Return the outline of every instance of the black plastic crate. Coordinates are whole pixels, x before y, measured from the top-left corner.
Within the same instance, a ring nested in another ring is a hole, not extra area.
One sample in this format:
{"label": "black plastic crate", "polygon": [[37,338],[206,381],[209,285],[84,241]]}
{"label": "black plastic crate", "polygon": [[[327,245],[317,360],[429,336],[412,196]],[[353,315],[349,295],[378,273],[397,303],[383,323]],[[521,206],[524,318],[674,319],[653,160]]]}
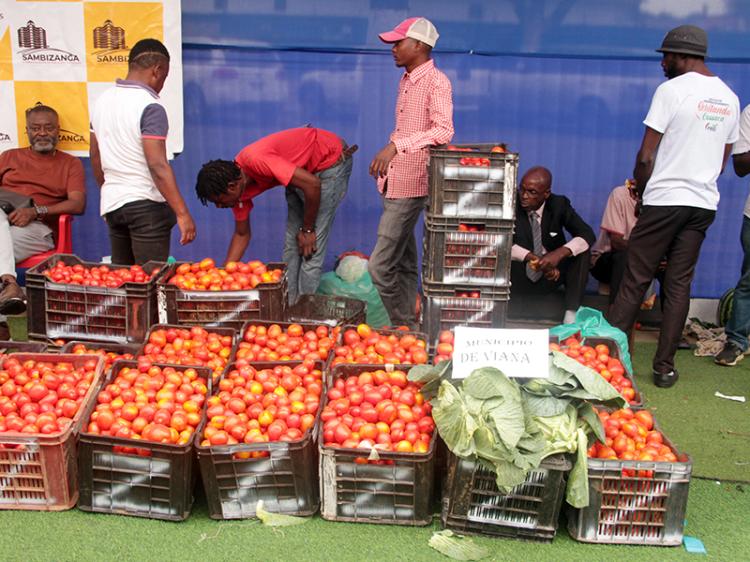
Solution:
{"label": "black plastic crate", "polygon": [[[318,428],[321,406],[318,410],[314,425],[299,441],[214,446],[197,444],[196,449],[210,517],[216,519],[234,519],[255,518],[257,503],[261,499],[269,512],[301,516],[311,516],[318,510],[319,502],[318,477]],[[261,370],[290,362],[251,363],[255,369]],[[315,368],[324,371],[324,362],[317,362]],[[230,372],[234,367],[233,363],[227,367],[225,373]],[[253,454],[263,453],[252,459]]]}
{"label": "black plastic crate", "polygon": [[483,232],[437,231],[424,226],[423,280],[427,282],[455,284],[496,285],[508,285],[510,281],[511,248],[513,237],[512,225],[503,232]]}
{"label": "black plastic crate", "polygon": [[[372,464],[360,462],[368,457],[369,450],[323,447],[321,423],[319,430],[321,516],[325,520],[404,525],[429,525],[432,520],[431,501],[435,468],[435,457],[437,430],[433,434],[428,453],[379,452],[379,458],[392,464]],[[363,365],[339,365],[333,369],[332,380],[373,370],[373,366]],[[327,404],[324,399],[322,409]]]}
{"label": "black plastic crate", "polygon": [[[29,338],[38,340],[53,339],[86,339],[121,342],[135,342],[142,341],[149,327],[157,321],[156,292],[156,276],[146,283],[127,282],[116,288],[99,287],[56,283],[42,273],[59,262],[69,265],[82,265],[87,268],[106,265],[113,270],[130,268],[124,266],[86,262],[74,255],[56,254],[30,269],[26,274],[27,313]],[[165,263],[150,261],[143,265],[144,271],[149,274],[161,271]]]}
{"label": "black plastic crate", "polygon": [[[429,213],[436,215],[470,218],[514,219],[518,165],[518,153],[491,153],[492,147],[500,144],[482,143],[475,144],[454,145],[459,148],[470,148],[470,152],[450,150],[444,147],[431,147],[430,152],[429,175]],[[489,161],[489,166],[479,166],[465,162],[467,158],[472,159],[481,158]]]}
{"label": "black plastic crate", "polygon": [[331,326],[346,324],[357,324],[366,322],[366,302],[359,300],[340,296],[316,294],[306,294],[300,296],[296,303],[287,310],[286,320],[293,322],[321,322]]}
{"label": "black plastic crate", "polygon": [[44,353],[47,349],[47,344],[44,342],[28,342],[6,341],[0,341],[0,357],[3,355],[13,353]]}
{"label": "black plastic crate", "polygon": [[[678,462],[632,461],[588,458],[589,506],[579,509],[569,507],[567,515],[569,533],[576,541],[593,543],[661,546],[680,546],[682,541],[692,467],[692,461],[689,456],[680,454],[672,442],[665,437],[663,442],[672,448],[678,458]],[[662,431],[656,423],[655,429]]]}
{"label": "black plastic crate", "polygon": [[[197,473],[194,469],[194,442],[201,427],[194,432],[190,441],[183,445],[157,443],[148,441],[89,434],[84,430],[80,433],[78,448],[79,495],[78,507],[85,511],[134,516],[173,521],[182,521],[188,517],[194,500],[193,494]],[[113,381],[122,367],[137,367],[137,362],[118,360],[113,366],[103,386]],[[211,388],[210,369],[200,367],[171,365],[180,372],[193,367]],[[91,401],[83,418],[87,422],[96,406],[96,401]],[[124,451],[130,449],[145,451],[147,455]],[[205,412],[205,402],[202,411]]]}
{"label": "black plastic crate", "polygon": [[231,327],[239,330],[247,320],[282,320],[285,316],[288,298],[288,283],[285,263],[266,263],[268,269],[283,269],[282,279],[276,283],[263,283],[250,290],[240,291],[186,291],[168,282],[180,265],[186,262],[177,262],[167,267],[157,281],[158,299],[158,317],[161,324],[201,325],[207,327]]}
{"label": "black plastic crate", "polygon": [[528,473],[526,481],[512,489],[507,495],[497,489],[495,472],[483,466],[475,459],[461,459],[448,452],[448,464],[441,519],[443,527],[462,533],[514,538],[541,541],[552,541],[556,533],[561,505],[565,494],[566,476],[571,467],[571,462],[563,455],[554,455],[543,460],[539,468]]}
{"label": "black plastic crate", "polygon": [[437,285],[424,283],[424,293],[422,313],[422,330],[428,334],[430,342],[434,342],[442,330],[452,330],[457,326],[467,326],[483,328],[503,328],[506,320],[510,293],[509,288],[484,286]]}
{"label": "black plastic crate", "polygon": [[94,399],[103,377],[103,362],[99,356],[84,355],[37,353],[16,353],[0,359],[1,364],[9,357],[15,357],[21,361],[27,360],[72,363],[76,368],[92,358],[99,361],[96,374],[70,426],[59,434],[42,434],[0,433],[0,509],[56,511],[70,509],[76,504],[79,494],[77,475],[77,437],[84,419],[87,406],[96,403]]}

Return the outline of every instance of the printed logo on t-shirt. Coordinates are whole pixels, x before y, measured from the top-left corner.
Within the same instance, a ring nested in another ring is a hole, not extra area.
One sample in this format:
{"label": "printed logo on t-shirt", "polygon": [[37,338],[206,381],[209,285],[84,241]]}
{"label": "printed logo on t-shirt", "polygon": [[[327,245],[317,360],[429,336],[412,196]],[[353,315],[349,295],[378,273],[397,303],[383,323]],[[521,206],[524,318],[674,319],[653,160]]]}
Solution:
{"label": "printed logo on t-shirt", "polygon": [[727,118],[732,116],[732,110],[728,104],[720,100],[709,98],[710,99],[699,101],[697,108],[697,115],[698,119],[704,122],[704,128],[708,131],[716,131],[721,123]]}

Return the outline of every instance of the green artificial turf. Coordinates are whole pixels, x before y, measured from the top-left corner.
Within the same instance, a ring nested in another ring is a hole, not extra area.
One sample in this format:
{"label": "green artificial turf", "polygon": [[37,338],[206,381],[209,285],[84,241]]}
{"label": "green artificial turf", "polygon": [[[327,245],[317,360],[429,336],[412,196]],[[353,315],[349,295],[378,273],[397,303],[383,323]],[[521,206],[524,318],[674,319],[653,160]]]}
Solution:
{"label": "green artificial turf", "polygon": [[[205,501],[199,500],[188,520],[181,523],[162,522],[132,517],[84,513],[76,509],[60,513],[23,512],[0,512],[0,550],[3,560],[11,562],[86,560],[216,560],[301,561],[305,560],[346,561],[424,561],[449,560],[427,546],[431,533],[439,529],[439,521],[425,528],[331,522],[315,517],[303,525],[274,530],[253,520],[219,522],[208,519]],[[750,516],[750,487],[742,484],[717,484],[703,479],[691,482],[686,533],[704,541],[710,560],[740,560],[750,552],[750,536],[745,529]],[[627,559],[643,561],[695,560],[697,556],[688,554],[682,547],[651,547],[583,544],[573,541],[562,527],[551,545],[506,539],[475,538],[492,553],[486,560],[570,561]]]}
{"label": "green artificial turf", "polygon": [[[645,397],[646,406],[650,408],[666,434],[680,450],[690,454],[693,460],[693,475],[710,478],[750,481],[750,357],[734,367],[723,367],[715,365],[712,357],[695,357],[690,350],[678,351],[676,358],[676,365],[680,378],[676,385],[668,389],[660,389],[653,384],[651,374],[651,363],[657,344],[636,342],[634,352],[634,368],[636,381],[640,391]],[[716,391],[729,395],[745,396],[747,402],[740,403],[713,396]]]}

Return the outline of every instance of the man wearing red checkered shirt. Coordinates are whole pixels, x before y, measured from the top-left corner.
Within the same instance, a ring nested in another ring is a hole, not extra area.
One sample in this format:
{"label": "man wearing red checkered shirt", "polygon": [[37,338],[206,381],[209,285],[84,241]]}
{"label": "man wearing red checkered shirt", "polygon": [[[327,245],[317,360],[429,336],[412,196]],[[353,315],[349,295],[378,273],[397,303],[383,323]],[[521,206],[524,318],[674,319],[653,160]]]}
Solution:
{"label": "man wearing red checkered shirt", "polygon": [[400,81],[395,113],[396,123],[389,142],[374,158],[369,169],[371,175],[377,179],[377,186],[383,197],[383,211],[378,228],[378,238],[369,262],[369,268],[372,279],[388,312],[392,324],[416,327],[416,305],[418,270],[418,257],[414,229],[419,216],[426,204],[428,192],[428,170],[429,146],[448,143],[454,134],[452,92],[450,80],[435,67],[430,53],[439,36],[433,24],[423,17],[406,19],[393,30],[379,35],[381,41],[393,44],[392,51],[396,66],[406,70]]}

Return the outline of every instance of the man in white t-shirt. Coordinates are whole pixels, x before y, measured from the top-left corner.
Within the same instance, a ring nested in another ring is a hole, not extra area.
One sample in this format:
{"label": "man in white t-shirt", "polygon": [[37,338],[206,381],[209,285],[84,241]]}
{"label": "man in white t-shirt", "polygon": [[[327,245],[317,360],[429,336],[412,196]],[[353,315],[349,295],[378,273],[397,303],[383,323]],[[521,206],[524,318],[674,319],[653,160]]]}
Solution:
{"label": "man in white t-shirt", "polygon": [[663,286],[663,319],[656,353],[653,360],[654,385],[666,388],[676,383],[678,375],[674,367],[674,357],[687,316],[690,300],[690,287],[699,253],[706,231],[714,219],[719,199],[717,180],[738,137],[739,100],[729,87],[709,70],[704,61],[707,51],[706,31],[686,24],[667,32],[659,52],[663,53],[661,65],[668,80],[657,88],[644,123],[646,127],[634,170],[637,189],[642,199],[642,211],[630,237],[626,269],[617,297],[610,309],[609,320],[615,326],[625,331],[631,330],[644,295],[662,258],[667,257]]}
{"label": "man in white t-shirt", "polygon": [[129,54],[128,73],[125,80],[117,80],[115,86],[106,91],[98,98],[91,115],[91,140],[90,157],[95,178],[101,189],[100,212],[108,225],[113,263],[127,265],[144,263],[150,260],[166,261],[169,255],[171,230],[176,222],[181,232],[180,244],[187,244],[195,238],[195,225],[177,185],[173,171],[167,159],[166,146],[168,124],[166,111],[158,100],[169,71],[169,54],[165,46],[157,39],[142,39],[135,44]]}
{"label": "man in white t-shirt", "polygon": [[[750,195],[745,204],[741,235],[741,242],[744,254],[741,277],[736,286],[733,294],[731,314],[725,329],[727,339],[724,349],[715,356],[715,362],[720,365],[733,366],[743,358],[748,349],[748,336],[750,332]],[[750,173],[750,104],[743,111],[741,116],[739,138],[733,148],[733,163],[735,172],[738,176],[743,177]]]}

